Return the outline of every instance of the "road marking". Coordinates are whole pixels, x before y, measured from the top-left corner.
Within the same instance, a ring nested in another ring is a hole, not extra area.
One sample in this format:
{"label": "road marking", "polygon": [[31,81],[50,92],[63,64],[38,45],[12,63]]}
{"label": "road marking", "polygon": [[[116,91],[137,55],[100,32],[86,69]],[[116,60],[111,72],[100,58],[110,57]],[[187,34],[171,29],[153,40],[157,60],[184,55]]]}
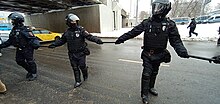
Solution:
{"label": "road marking", "polygon": [[135,63],[141,63],[142,65],[142,62],[140,61],[129,60],[123,59],[119,59],[117,60],[126,62]]}
{"label": "road marking", "polygon": [[[142,64],[144,62],[140,61],[131,60],[123,59],[117,59],[120,61],[132,63]],[[171,65],[167,64],[162,63],[161,66],[167,67],[171,67],[169,66]]]}
{"label": "road marking", "polygon": [[38,48],[38,50],[42,50],[44,49]]}

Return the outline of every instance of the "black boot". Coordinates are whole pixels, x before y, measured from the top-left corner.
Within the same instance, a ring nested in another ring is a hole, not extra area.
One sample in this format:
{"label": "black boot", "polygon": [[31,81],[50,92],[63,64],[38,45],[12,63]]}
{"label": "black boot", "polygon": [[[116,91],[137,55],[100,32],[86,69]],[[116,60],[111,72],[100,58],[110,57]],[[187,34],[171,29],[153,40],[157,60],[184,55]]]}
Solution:
{"label": "black boot", "polygon": [[79,87],[81,84],[81,80],[80,76],[81,78],[80,70],[74,70],[74,74],[75,80],[74,88]]}
{"label": "black boot", "polygon": [[152,95],[157,96],[158,96],[158,92],[157,91],[154,87],[156,79],[156,76],[157,74],[153,76],[151,76],[150,81],[150,85],[149,83],[150,88],[149,91]]}
{"label": "black boot", "polygon": [[158,93],[156,89],[154,88],[150,88],[149,91],[152,95],[157,96],[158,96]]}
{"label": "black boot", "polygon": [[28,72],[26,75],[26,79],[30,78],[32,74]]}
{"label": "black boot", "polygon": [[79,87],[82,83],[81,82],[77,82],[74,84],[74,88],[75,88]]}
{"label": "black boot", "polygon": [[149,104],[148,100],[148,96],[144,95],[142,95],[142,100],[143,104]]}
{"label": "black boot", "polygon": [[27,81],[33,81],[37,79],[37,74],[31,74],[30,77],[26,78],[29,80]]}

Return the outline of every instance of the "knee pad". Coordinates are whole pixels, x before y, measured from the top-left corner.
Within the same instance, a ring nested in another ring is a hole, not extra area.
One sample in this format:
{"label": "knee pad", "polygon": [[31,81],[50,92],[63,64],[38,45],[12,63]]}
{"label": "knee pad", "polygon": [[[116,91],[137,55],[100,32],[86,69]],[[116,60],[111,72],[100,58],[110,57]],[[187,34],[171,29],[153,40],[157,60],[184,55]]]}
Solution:
{"label": "knee pad", "polygon": [[32,65],[36,63],[32,60],[33,61],[27,61],[28,66],[29,65]]}
{"label": "knee pad", "polygon": [[158,72],[154,72],[153,71],[152,76],[157,76]]}
{"label": "knee pad", "polygon": [[82,65],[84,66],[80,66],[78,67],[82,70],[86,68],[86,65]]}
{"label": "knee pad", "polygon": [[142,78],[143,80],[147,80],[150,79],[150,74],[148,73],[142,73]]}
{"label": "knee pad", "polygon": [[36,69],[36,63],[33,61],[27,61],[28,66],[32,68],[32,69]]}
{"label": "knee pad", "polygon": [[78,69],[80,68],[76,67],[71,68],[75,71],[80,70]]}
{"label": "knee pad", "polygon": [[27,64],[26,63],[25,61],[24,61],[16,61],[17,64],[22,66]]}

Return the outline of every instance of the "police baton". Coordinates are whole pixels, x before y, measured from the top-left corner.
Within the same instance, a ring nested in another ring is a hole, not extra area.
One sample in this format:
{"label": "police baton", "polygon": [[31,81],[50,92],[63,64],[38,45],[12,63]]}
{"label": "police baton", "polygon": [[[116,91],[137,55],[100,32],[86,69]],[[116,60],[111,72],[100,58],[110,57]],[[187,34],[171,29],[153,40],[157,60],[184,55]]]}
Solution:
{"label": "police baton", "polygon": [[116,43],[114,42],[102,42],[103,44],[106,43]]}
{"label": "police baton", "polygon": [[189,57],[198,59],[205,60],[209,61],[211,64],[212,61],[216,61],[216,59],[203,57],[192,55],[188,55]]}

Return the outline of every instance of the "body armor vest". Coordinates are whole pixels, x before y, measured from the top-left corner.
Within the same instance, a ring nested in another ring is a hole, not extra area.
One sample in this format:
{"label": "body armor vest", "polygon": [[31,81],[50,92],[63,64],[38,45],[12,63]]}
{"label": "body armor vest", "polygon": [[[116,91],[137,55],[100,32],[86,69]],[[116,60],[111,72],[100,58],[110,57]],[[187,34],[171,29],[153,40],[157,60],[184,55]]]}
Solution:
{"label": "body armor vest", "polygon": [[167,45],[168,37],[168,22],[166,21],[161,22],[149,21],[148,24],[147,29],[145,31],[144,36],[144,40],[143,42],[144,46],[144,50],[152,50],[150,49],[157,50],[161,50],[166,49]]}
{"label": "body armor vest", "polygon": [[67,31],[67,35],[66,40],[67,38],[67,44],[69,52],[79,52],[84,50],[86,46],[85,39],[80,28],[76,28],[78,29],[68,29]]}
{"label": "body armor vest", "polygon": [[[12,45],[15,47],[22,48],[26,48],[24,47],[28,46],[28,40],[26,36],[25,35],[27,34],[23,34],[23,32],[27,32],[28,32],[26,28],[27,27],[20,27],[18,28],[13,28],[11,33],[10,36],[12,39]],[[20,31],[24,31],[22,32]]]}

